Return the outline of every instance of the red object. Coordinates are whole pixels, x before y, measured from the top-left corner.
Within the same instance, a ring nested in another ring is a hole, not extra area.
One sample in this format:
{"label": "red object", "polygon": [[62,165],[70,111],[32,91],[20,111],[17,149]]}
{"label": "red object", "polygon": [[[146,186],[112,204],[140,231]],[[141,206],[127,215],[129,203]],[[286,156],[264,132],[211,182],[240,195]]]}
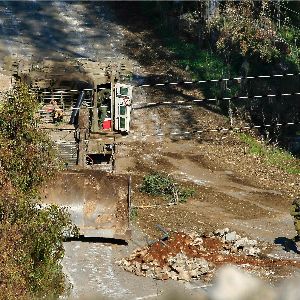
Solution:
{"label": "red object", "polygon": [[102,125],[103,129],[106,130],[111,129],[111,118],[105,118]]}

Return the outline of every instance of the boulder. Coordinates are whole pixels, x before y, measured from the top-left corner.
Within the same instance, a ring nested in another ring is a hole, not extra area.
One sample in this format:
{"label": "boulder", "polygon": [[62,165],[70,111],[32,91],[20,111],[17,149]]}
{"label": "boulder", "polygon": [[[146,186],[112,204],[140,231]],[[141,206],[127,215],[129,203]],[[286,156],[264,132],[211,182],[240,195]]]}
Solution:
{"label": "boulder", "polygon": [[234,231],[232,232],[228,232],[225,236],[225,241],[228,242],[232,242],[236,241],[236,232]]}
{"label": "boulder", "polygon": [[222,237],[230,231],[229,228],[225,228],[223,229],[218,229],[213,232],[214,235]]}
{"label": "boulder", "polygon": [[191,277],[188,271],[180,271],[178,275],[178,279],[180,280],[189,281],[191,280]]}

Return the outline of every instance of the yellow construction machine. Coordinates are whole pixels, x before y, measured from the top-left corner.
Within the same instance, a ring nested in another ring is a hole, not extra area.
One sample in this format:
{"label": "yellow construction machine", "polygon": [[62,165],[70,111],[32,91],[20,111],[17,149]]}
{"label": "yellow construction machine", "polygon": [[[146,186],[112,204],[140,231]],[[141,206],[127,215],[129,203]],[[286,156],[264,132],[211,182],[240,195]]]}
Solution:
{"label": "yellow construction machine", "polygon": [[54,180],[46,185],[42,192],[44,204],[54,203],[68,208],[74,222],[80,229],[80,234],[90,237],[97,237],[125,239],[130,238],[129,222],[130,200],[129,180],[127,175],[116,174],[115,170],[116,150],[116,142],[121,136],[129,133],[130,127],[130,117],[132,101],[132,87],[128,84],[132,71],[132,66],[124,59],[104,59],[100,62],[83,59],[72,60],[71,62],[46,60],[31,62],[26,62],[10,58],[5,58],[4,69],[8,72],[17,80],[27,83],[38,98],[40,103],[39,116],[41,120],[39,127],[49,134],[54,142],[65,165],[65,170]]}

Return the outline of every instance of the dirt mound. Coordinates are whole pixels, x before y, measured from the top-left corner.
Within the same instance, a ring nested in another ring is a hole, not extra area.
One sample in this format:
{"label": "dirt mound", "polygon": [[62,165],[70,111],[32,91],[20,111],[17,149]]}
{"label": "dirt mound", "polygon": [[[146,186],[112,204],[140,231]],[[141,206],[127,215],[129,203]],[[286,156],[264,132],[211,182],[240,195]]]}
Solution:
{"label": "dirt mound", "polygon": [[211,233],[199,235],[195,233],[189,234],[181,232],[173,232],[162,240],[157,241],[147,247],[136,249],[129,257],[116,262],[126,270],[140,276],[144,276],[162,280],[170,279],[188,281],[201,278],[206,281],[210,281],[218,268],[225,264],[232,264],[240,266],[250,272],[260,273],[261,277],[283,272],[286,266],[293,267],[300,267],[300,262],[288,260],[274,259],[264,255],[261,255],[261,251],[256,240],[251,240],[246,237],[242,237],[234,232],[225,229],[215,231]]}

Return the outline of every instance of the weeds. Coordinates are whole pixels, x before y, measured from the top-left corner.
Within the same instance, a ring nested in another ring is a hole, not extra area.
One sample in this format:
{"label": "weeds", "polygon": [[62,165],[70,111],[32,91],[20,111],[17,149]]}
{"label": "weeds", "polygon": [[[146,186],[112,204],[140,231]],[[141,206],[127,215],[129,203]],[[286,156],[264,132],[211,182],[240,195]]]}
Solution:
{"label": "weeds", "polygon": [[135,222],[137,220],[138,216],[138,209],[135,207],[131,207],[130,210],[130,221]]}
{"label": "weeds", "polygon": [[300,174],[300,164],[298,159],[297,159],[289,152],[274,146],[267,145],[264,143],[259,142],[253,137],[247,134],[242,133],[239,138],[249,146],[249,153],[253,155],[263,157],[269,164],[274,165],[278,167],[286,172],[290,174]]}
{"label": "weeds", "polygon": [[140,190],[144,193],[148,194],[152,196],[162,196],[166,199],[171,203],[177,204],[178,202],[183,203],[181,202],[186,202],[189,197],[193,196],[195,192],[193,189],[181,187],[178,183],[175,182],[174,178],[169,175],[164,174],[156,172],[144,176],[142,185]]}

